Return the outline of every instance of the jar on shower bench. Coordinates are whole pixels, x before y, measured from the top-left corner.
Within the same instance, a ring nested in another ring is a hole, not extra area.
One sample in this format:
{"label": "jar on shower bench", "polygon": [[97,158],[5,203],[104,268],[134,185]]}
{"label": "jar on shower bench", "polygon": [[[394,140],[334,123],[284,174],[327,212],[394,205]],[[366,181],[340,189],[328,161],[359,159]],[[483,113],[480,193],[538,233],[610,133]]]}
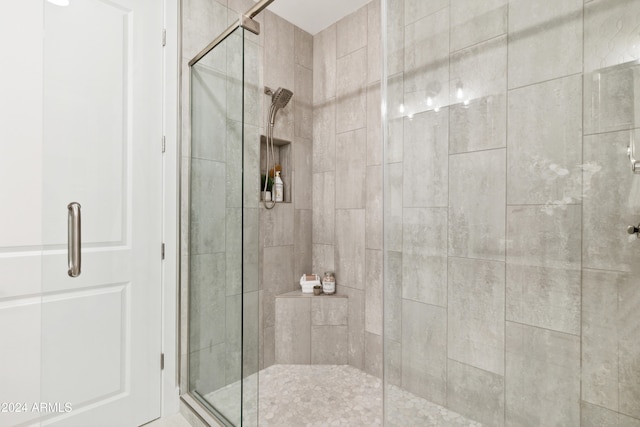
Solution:
{"label": "jar on shower bench", "polygon": [[334,272],[328,271],[324,273],[323,279],[322,281],[323,293],[328,295],[335,294],[336,290],[336,284]]}

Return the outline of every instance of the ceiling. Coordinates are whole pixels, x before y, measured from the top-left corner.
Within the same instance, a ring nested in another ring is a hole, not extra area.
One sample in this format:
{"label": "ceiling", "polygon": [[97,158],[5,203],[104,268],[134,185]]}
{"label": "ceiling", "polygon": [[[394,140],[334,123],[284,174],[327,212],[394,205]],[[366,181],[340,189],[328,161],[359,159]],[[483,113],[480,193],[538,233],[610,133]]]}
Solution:
{"label": "ceiling", "polygon": [[271,11],[290,22],[313,35],[328,27],[350,13],[355,11],[372,0],[275,0],[267,9]]}

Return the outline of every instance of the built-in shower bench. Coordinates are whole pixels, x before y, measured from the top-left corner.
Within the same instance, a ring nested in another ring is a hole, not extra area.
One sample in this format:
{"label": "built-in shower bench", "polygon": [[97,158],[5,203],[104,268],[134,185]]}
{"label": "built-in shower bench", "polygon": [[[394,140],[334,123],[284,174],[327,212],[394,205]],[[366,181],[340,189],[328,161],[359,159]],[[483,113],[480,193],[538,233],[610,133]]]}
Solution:
{"label": "built-in shower bench", "polygon": [[275,364],[348,364],[348,299],[346,295],[337,294],[316,296],[312,294],[305,294],[300,291],[295,291],[275,296]]}

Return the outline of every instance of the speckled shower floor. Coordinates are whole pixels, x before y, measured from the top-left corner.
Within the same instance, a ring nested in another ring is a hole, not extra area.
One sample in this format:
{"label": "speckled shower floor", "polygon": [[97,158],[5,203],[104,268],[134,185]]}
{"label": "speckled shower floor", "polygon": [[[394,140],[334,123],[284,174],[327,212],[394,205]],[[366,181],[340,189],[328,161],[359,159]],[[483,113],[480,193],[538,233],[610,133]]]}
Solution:
{"label": "speckled shower floor", "polygon": [[[258,423],[260,427],[301,427],[344,426],[357,427],[382,426],[382,381],[355,368],[345,365],[275,365],[260,371],[259,376],[259,418]],[[389,386],[387,390],[387,426],[418,427],[438,426],[445,427],[481,427],[480,423],[473,421],[394,386]],[[239,382],[206,395],[207,400],[217,407],[225,407],[238,400]],[[255,426],[255,404],[244,402],[245,421],[243,425]],[[245,388],[256,387],[256,381],[250,377],[245,384]],[[255,395],[255,390],[245,390],[245,396]],[[238,425],[238,420],[232,420]],[[235,413],[240,411],[229,411]]]}

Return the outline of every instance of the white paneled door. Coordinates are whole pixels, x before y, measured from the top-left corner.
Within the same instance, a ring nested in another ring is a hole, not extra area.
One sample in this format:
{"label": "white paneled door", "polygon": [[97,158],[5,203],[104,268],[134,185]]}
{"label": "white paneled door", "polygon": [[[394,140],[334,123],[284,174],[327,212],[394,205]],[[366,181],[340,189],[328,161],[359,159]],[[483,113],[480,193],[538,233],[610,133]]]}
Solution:
{"label": "white paneled door", "polygon": [[[137,426],[160,416],[162,160],[162,2],[155,0],[22,0],[7,3],[0,14],[0,133],[0,396],[0,426],[38,425],[73,426]],[[81,260],[79,277],[69,276],[68,203],[80,204]]]}

